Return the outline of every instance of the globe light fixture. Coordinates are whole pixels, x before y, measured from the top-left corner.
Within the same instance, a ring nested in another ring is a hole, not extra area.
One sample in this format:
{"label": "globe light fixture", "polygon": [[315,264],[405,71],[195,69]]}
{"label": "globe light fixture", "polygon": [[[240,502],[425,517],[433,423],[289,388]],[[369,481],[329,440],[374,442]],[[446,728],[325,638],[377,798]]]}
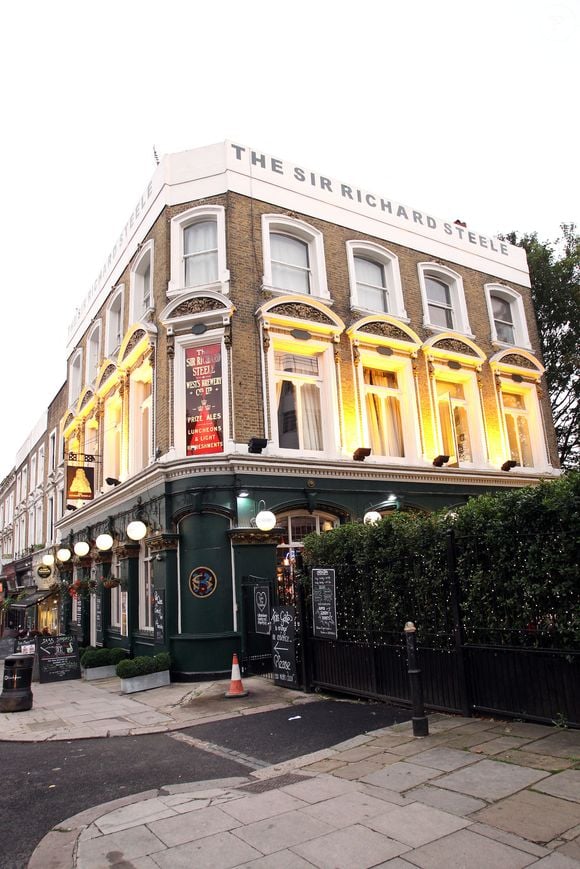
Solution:
{"label": "globe light fixture", "polygon": [[365,513],[363,521],[364,521],[364,524],[375,524],[380,521],[382,517],[380,513],[374,510],[370,510]]}
{"label": "globe light fixture", "polygon": [[70,560],[72,553],[68,548],[60,548],[56,554],[57,559],[62,562],[66,562]]}
{"label": "globe light fixture", "polygon": [[111,549],[113,545],[113,538],[109,533],[105,533],[97,536],[95,543],[97,548],[101,551],[106,551]]}
{"label": "globe light fixture", "polygon": [[42,563],[46,566],[50,567],[54,564],[55,558],[53,554],[51,553],[46,553],[42,558]]}
{"label": "globe light fixture", "polygon": [[147,532],[147,527],[143,521],[136,520],[129,523],[126,530],[127,535],[131,540],[138,541],[142,540],[145,536]]}
{"label": "globe light fixture", "polygon": [[78,541],[74,546],[74,550],[75,554],[79,557],[84,557],[88,554],[90,550],[90,546],[88,542],[84,541]]}
{"label": "globe light fixture", "polygon": [[265,509],[265,501],[261,500],[258,504],[258,512],[255,519],[256,526],[263,531],[270,531],[276,526],[276,517],[274,513]]}

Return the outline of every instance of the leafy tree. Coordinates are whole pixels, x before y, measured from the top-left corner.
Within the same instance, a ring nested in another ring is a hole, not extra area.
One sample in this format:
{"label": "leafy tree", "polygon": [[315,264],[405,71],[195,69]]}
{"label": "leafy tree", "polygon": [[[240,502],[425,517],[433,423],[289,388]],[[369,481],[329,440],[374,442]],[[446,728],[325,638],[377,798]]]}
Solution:
{"label": "leafy tree", "polygon": [[509,242],[523,247],[526,251],[530,273],[532,293],[539,330],[542,354],[546,370],[550,398],[558,443],[560,462],[564,468],[580,468],[580,239],[574,224],[561,226],[563,236],[555,242],[540,242],[536,233],[520,235],[512,231],[504,237]]}

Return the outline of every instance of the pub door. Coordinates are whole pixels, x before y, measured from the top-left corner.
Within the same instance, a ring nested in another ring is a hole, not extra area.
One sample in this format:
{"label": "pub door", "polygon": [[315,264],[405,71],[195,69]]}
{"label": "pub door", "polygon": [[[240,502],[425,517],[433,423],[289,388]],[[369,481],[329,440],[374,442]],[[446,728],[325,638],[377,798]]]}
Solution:
{"label": "pub door", "polygon": [[242,620],[241,628],[242,642],[242,658],[240,662],[243,675],[260,675],[272,672],[272,656],[270,630],[271,609],[277,602],[276,592],[274,580],[264,577],[250,575],[242,577],[241,589],[242,593],[242,606],[241,610]]}

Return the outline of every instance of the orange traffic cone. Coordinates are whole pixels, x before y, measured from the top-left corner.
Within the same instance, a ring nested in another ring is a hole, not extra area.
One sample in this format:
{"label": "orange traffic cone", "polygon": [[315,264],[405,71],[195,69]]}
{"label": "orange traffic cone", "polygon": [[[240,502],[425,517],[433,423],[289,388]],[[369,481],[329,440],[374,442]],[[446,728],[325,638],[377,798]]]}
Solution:
{"label": "orange traffic cone", "polygon": [[242,681],[237,653],[233,654],[230,688],[225,695],[226,698],[244,697],[248,695],[248,691],[244,690]]}

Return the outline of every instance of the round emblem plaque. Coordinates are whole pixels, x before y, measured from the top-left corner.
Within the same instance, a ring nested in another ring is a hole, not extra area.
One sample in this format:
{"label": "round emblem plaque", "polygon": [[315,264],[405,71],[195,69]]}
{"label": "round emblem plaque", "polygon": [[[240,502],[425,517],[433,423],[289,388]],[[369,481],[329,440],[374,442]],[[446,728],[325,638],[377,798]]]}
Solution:
{"label": "round emblem plaque", "polygon": [[198,598],[207,598],[214,592],[217,586],[217,578],[214,572],[208,567],[201,566],[196,568],[190,573],[189,580],[189,587],[192,594]]}

